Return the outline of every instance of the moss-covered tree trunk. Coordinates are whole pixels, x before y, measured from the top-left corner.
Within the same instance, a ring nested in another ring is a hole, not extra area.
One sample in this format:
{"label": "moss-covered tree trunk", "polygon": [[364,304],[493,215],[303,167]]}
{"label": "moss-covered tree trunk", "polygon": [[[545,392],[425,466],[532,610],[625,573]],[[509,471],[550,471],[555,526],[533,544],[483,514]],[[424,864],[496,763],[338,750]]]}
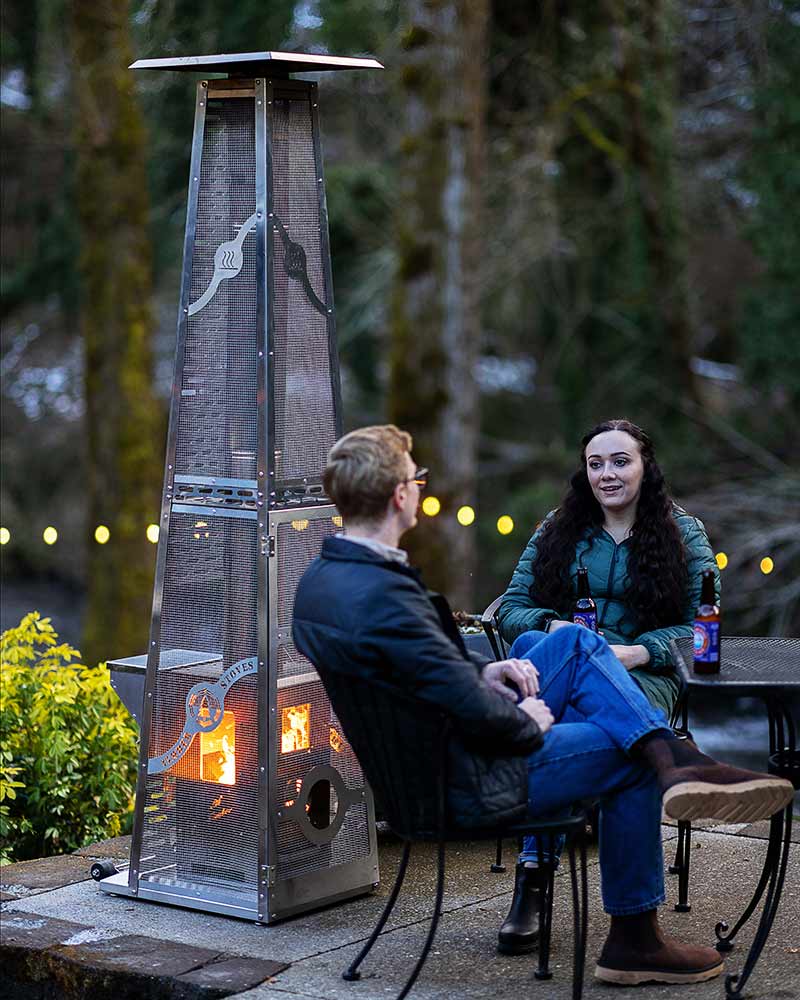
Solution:
{"label": "moss-covered tree trunk", "polygon": [[[163,448],[163,417],[152,390],[151,321],[150,311],[151,269],[148,236],[144,130],[134,91],[126,5],[111,0],[73,1],[70,20],[75,122],[77,213],[81,231],[81,328],[85,346],[86,410],[88,454],[88,602],[82,650],[88,661],[145,651],[149,624],[155,549],[145,538],[147,523],[158,520],[161,457]],[[95,527],[102,524],[110,529],[110,540],[104,546],[94,542]]]}
{"label": "moss-covered tree trunk", "polygon": [[412,559],[424,569],[428,585],[446,592],[455,606],[470,608],[475,557],[475,526],[463,527],[454,518],[459,507],[475,501],[479,401],[474,374],[480,339],[481,241],[481,208],[485,142],[487,0],[406,0],[399,58],[405,117],[400,147],[400,195],[397,225],[398,270],[393,293],[389,416],[414,435],[417,462],[431,467],[431,492],[441,500],[441,513],[433,519],[421,514],[421,523],[408,541]]}

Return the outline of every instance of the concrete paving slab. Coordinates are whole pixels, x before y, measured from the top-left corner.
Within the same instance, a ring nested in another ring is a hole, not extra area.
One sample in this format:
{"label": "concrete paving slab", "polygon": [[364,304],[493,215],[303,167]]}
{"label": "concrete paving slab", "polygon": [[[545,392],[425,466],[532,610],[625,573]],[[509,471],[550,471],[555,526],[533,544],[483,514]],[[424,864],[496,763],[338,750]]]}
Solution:
{"label": "concrete paving slab", "polygon": [[22,898],[86,880],[89,873],[90,862],[87,858],[70,855],[58,856],[10,864],[0,867],[0,888],[14,898]]}

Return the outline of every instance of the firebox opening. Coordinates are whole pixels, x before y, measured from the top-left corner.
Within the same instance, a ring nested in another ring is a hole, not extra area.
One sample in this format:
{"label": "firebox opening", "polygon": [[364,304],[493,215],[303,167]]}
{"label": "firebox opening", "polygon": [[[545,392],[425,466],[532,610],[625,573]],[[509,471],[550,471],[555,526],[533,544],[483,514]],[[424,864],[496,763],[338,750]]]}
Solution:
{"label": "firebox opening", "polygon": [[235,712],[225,710],[222,721],[211,733],[200,733],[200,780],[222,784],[233,785],[236,781],[235,746]]}
{"label": "firebox opening", "polygon": [[281,753],[289,753],[310,748],[310,703],[285,707],[282,711],[281,740]]}
{"label": "firebox opening", "polygon": [[328,779],[319,779],[310,789],[308,800],[307,810],[310,823],[317,829],[322,830],[329,827],[338,814],[339,808],[338,796],[334,787]]}

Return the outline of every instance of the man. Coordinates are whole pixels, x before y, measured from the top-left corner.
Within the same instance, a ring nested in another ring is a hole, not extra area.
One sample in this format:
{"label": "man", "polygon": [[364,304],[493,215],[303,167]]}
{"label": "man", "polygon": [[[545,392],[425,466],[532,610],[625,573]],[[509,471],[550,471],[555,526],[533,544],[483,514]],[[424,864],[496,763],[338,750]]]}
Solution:
{"label": "man", "polygon": [[[426,473],[411,460],[411,436],[391,425],[356,430],[336,442],[329,455],[323,483],[343,518],[344,533],[325,540],[320,557],[311,564],[298,586],[294,608],[294,638],[298,649],[324,674],[379,679],[447,710],[456,727],[447,804],[455,824],[465,828],[487,826],[527,811],[534,816],[557,812],[579,798],[601,797],[600,861],[603,902],[612,922],[594,974],[604,981],[630,984],[651,981],[689,984],[719,975],[723,963],[716,949],[682,944],[662,933],[656,909],[665,900],[660,825],[662,808],[675,819],[717,818],[728,822],[765,817],[786,805],[793,793],[791,782],[722,765],[701,754],[691,742],[676,740],[661,711],[654,709],[600,636],[576,626],[562,628],[536,646],[536,666],[524,659],[493,662],[466,651],[442,598],[428,593],[399,546],[400,537],[415,524]],[[532,935],[529,927],[520,932],[527,946]],[[515,684],[521,700],[506,686],[506,680]]]}

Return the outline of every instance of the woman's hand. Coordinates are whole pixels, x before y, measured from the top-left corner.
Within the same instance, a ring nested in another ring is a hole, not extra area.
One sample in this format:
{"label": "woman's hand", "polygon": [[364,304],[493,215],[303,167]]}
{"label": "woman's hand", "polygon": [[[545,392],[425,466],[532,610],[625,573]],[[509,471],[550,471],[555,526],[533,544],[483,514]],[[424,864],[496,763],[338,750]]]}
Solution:
{"label": "woman's hand", "polygon": [[557,619],[551,619],[548,625],[547,630],[547,634],[551,634],[561,628],[573,624],[573,623],[568,621]]}
{"label": "woman's hand", "polygon": [[517,701],[517,693],[505,685],[505,681],[509,681],[513,683],[523,699],[537,694],[539,690],[538,672],[529,660],[517,659],[491,662],[485,666],[482,673],[483,680],[494,690],[511,700]]}
{"label": "woman's hand", "polygon": [[647,665],[650,661],[651,657],[649,651],[645,646],[640,644],[632,645],[624,645],[610,644],[609,648],[617,657],[625,668],[628,670]]}
{"label": "woman's hand", "polygon": [[527,697],[517,706],[535,721],[543,735],[551,728],[554,723],[554,718],[551,711],[545,702],[538,698],[532,697]]}

